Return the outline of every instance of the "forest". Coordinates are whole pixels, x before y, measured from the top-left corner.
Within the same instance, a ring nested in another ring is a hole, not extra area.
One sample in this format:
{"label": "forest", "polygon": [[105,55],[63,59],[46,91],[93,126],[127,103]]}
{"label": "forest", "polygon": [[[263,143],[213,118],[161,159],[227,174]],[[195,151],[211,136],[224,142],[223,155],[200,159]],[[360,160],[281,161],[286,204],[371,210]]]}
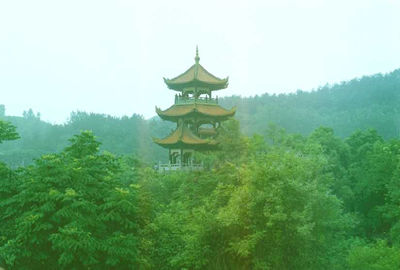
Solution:
{"label": "forest", "polygon": [[388,74],[368,76],[306,92],[300,90],[293,94],[269,95],[250,97],[226,97],[220,100],[224,106],[238,106],[237,116],[220,126],[218,151],[197,153],[197,159],[202,161],[207,169],[196,172],[159,173],[152,168],[154,164],[167,156],[166,151],[153,143],[151,138],[167,135],[174,126],[155,118],[146,120],[140,115],[119,117],[75,111],[64,125],[54,125],[42,121],[39,113],[28,109],[22,117],[8,116],[4,105],[0,109],[0,267],[7,269],[270,269],[321,269],[384,270],[400,269],[400,109],[400,69]]}

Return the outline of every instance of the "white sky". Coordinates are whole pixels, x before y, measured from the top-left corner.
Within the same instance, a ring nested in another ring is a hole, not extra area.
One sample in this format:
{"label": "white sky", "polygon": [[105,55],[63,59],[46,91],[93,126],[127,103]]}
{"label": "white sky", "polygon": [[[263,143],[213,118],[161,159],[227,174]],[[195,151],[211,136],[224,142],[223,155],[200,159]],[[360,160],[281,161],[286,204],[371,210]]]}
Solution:
{"label": "white sky", "polygon": [[308,90],[323,85],[381,72],[386,73],[400,67],[400,0],[331,0],[213,1],[209,0],[197,1],[179,0],[157,1],[99,0],[93,1],[19,0],[0,0],[0,104],[5,104],[8,115],[20,115],[29,108],[40,112],[44,120],[61,123],[67,120],[71,111],[78,110],[110,114],[116,116],[142,114],[147,118],[155,115],[154,109],[155,105],[164,109],[172,104],[175,92],[168,90],[161,77],[173,78],[183,72],[194,63],[195,45],[199,45],[201,64],[217,77],[230,76],[229,88],[216,93],[220,96],[232,94],[246,96],[265,93],[287,93],[299,89]]}

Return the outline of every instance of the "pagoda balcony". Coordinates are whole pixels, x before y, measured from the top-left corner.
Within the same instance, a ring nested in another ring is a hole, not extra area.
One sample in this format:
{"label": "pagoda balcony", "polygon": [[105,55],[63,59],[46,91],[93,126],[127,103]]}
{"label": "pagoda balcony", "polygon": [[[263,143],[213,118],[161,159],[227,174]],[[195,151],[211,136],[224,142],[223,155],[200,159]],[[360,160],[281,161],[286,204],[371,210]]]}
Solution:
{"label": "pagoda balcony", "polygon": [[218,96],[217,98],[199,97],[198,98],[190,97],[175,96],[175,103],[176,105],[185,104],[196,104],[194,103],[201,104],[218,104]]}
{"label": "pagoda balcony", "polygon": [[203,163],[196,164],[191,162],[189,163],[182,163],[170,164],[172,163],[162,164],[160,161],[155,167],[156,170],[161,173],[176,171],[202,171],[204,168]]}

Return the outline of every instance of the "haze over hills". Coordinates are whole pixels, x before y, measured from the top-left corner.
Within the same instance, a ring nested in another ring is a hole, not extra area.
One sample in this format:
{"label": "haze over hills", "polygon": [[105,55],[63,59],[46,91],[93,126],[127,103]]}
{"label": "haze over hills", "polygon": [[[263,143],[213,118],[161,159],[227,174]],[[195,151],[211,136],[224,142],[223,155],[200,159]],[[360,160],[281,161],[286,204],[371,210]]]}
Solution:
{"label": "haze over hills", "polygon": [[298,91],[292,94],[268,95],[243,98],[239,97],[231,97],[222,99],[222,104],[226,106],[238,105],[238,111],[236,118],[240,121],[242,130],[249,135],[255,132],[262,133],[269,122],[274,123],[284,128],[289,132],[299,133],[306,135],[319,126],[327,126],[333,128],[338,136],[346,137],[357,129],[364,129],[371,128],[375,129],[385,138],[398,137],[400,129],[400,110],[399,106],[400,96],[400,68],[390,73],[366,76],[337,84],[324,86],[310,92]]}
{"label": "haze over hills", "polygon": [[[270,123],[274,123],[292,133],[308,134],[320,126],[332,127],[336,134],[342,137],[346,137],[358,129],[375,129],[385,138],[394,138],[400,134],[400,68],[390,73],[367,76],[338,84],[324,86],[310,92],[299,91],[289,94],[271,95],[267,94],[253,97],[242,97],[236,96],[221,98],[220,105],[228,107],[237,106],[236,118],[240,121],[242,131],[249,136],[255,133],[263,134]],[[92,130],[102,144],[102,149],[119,154],[132,154],[139,155],[146,161],[151,163],[166,158],[166,151],[153,143],[151,138],[166,136],[174,126],[170,123],[162,121],[157,117],[147,120],[138,115],[128,116],[119,118],[106,115],[82,112],[73,112],[68,122],[62,125],[54,125],[40,120],[40,114],[29,111],[25,112],[23,117],[7,116],[4,107],[0,112],[1,118],[14,124],[21,137],[18,141],[5,142],[0,145],[0,159],[13,166],[28,164],[34,159],[43,154],[60,151],[66,146],[70,137],[82,130]]]}

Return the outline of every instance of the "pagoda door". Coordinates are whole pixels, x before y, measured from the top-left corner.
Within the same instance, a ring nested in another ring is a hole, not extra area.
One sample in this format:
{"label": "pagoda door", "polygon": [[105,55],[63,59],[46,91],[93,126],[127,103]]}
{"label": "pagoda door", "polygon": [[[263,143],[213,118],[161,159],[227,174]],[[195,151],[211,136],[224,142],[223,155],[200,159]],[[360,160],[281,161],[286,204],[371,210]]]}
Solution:
{"label": "pagoda door", "polygon": [[187,165],[191,165],[192,164],[194,151],[192,150],[184,150],[183,153],[183,164]]}

